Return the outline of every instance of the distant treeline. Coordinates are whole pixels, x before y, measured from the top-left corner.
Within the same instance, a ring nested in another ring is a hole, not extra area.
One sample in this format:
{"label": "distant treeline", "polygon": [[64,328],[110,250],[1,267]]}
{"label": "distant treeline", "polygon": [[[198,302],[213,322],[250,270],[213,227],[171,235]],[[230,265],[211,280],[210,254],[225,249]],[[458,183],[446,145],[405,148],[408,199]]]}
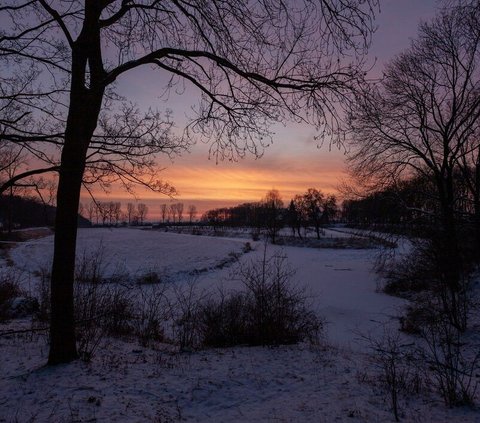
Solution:
{"label": "distant treeline", "polygon": [[[56,210],[54,206],[42,203],[37,198],[5,195],[0,196],[0,225],[2,230],[12,230],[16,228],[27,227],[52,226],[54,222]],[[91,222],[79,215],[78,220],[79,226],[89,226]]]}
{"label": "distant treeline", "polygon": [[278,190],[270,190],[262,201],[245,203],[233,207],[212,209],[203,214],[201,221],[216,226],[240,226],[266,229],[273,242],[279,229],[286,226],[291,227],[293,235],[297,234],[301,237],[300,228],[314,227],[319,238],[320,236],[320,227],[330,223],[338,217],[338,208],[335,196],[323,194],[320,190],[311,188],[301,195],[296,195],[285,207]]}
{"label": "distant treeline", "polygon": [[[420,176],[399,182],[394,186],[383,188],[353,200],[344,200],[342,210],[342,220],[349,224],[359,226],[383,226],[387,228],[394,228],[409,227],[415,230],[424,227],[434,226],[437,222],[441,207],[440,200],[436,194],[433,182],[428,178]],[[452,195],[455,199],[454,206],[455,219],[460,223],[471,227],[477,230],[480,220],[480,196],[472,195],[461,175],[455,175],[454,191]]]}

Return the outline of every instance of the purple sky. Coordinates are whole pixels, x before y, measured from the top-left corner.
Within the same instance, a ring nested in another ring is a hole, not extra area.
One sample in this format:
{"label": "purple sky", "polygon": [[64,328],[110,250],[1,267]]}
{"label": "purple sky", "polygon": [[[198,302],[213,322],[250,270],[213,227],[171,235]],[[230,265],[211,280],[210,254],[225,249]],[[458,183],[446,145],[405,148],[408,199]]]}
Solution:
{"label": "purple sky", "polygon": [[[270,189],[274,188],[279,190],[286,202],[296,193],[300,193],[313,186],[327,192],[335,192],[345,174],[344,155],[343,149],[333,147],[329,150],[328,141],[320,150],[313,139],[315,133],[313,128],[296,125],[282,126],[278,124],[275,128],[274,144],[267,149],[263,157],[257,161],[252,156],[234,163],[228,162],[216,164],[214,160],[208,160],[208,146],[201,144],[194,146],[189,154],[176,158],[174,162],[165,160],[160,163],[167,169],[161,174],[163,178],[169,181],[178,189],[180,196],[173,201],[196,205],[202,211],[209,208],[235,204],[246,201],[257,201]],[[411,39],[415,37],[420,20],[427,20],[433,16],[438,5],[438,0],[381,0],[381,11],[377,18],[378,29],[375,34],[369,56],[372,77],[380,76],[385,63],[409,45]],[[161,87],[165,77],[158,72],[144,68],[136,72],[130,74],[119,81],[118,91],[126,97],[142,106],[157,108],[161,110],[168,108],[173,109],[173,118],[179,130],[183,128],[185,119],[196,99],[193,91],[188,90],[182,95],[171,94],[169,99],[159,99],[156,86]],[[171,201],[167,198],[138,190],[138,199],[150,205],[150,218],[159,216],[159,204]],[[124,201],[135,201],[128,194],[113,190],[108,199]]]}

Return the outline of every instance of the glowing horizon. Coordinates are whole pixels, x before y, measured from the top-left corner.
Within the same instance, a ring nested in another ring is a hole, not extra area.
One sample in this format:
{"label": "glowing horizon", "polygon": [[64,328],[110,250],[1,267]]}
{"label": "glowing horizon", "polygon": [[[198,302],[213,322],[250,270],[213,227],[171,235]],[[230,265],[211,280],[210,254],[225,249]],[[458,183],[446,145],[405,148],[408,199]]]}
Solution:
{"label": "glowing horizon", "polygon": [[[264,158],[258,159],[247,159],[234,163],[213,163],[198,153],[179,159],[159,174],[159,178],[170,183],[178,190],[178,195],[171,199],[166,196],[143,189],[137,189],[134,196],[115,186],[108,195],[96,190],[95,197],[100,201],[121,201],[125,207],[126,203],[143,202],[150,206],[158,205],[150,211],[149,216],[158,218],[160,204],[165,203],[182,202],[187,206],[191,204],[196,206],[200,215],[211,208],[228,207],[247,202],[260,201],[270,189],[278,189],[285,204],[296,195],[304,192],[309,188],[314,187],[326,193],[338,194],[338,186],[345,175],[343,168],[343,153],[338,151],[326,153],[313,147],[309,155],[302,151],[287,158],[278,153],[270,155],[268,149]],[[81,201],[88,202],[90,197],[84,192]]]}
{"label": "glowing horizon", "polygon": [[[301,125],[287,124],[274,126],[273,145],[267,148],[263,157],[257,160],[251,157],[233,163],[229,162],[216,164],[208,159],[208,147],[201,143],[193,147],[191,152],[170,162],[160,161],[165,170],[159,174],[159,178],[172,184],[180,194],[173,199],[137,187],[135,197],[114,186],[108,195],[96,188],[95,197],[101,201],[120,201],[125,209],[127,202],[143,202],[150,206],[149,219],[158,219],[161,203],[182,202],[186,205],[195,204],[200,214],[211,208],[227,207],[246,202],[258,201],[271,189],[278,189],[286,204],[295,194],[300,194],[313,187],[328,193],[338,194],[338,188],[346,177],[343,151],[329,151],[327,139],[324,148],[318,149],[314,140],[315,129]],[[407,0],[400,2],[385,0],[382,5],[382,11],[377,20],[378,26],[369,55],[371,65],[370,76],[380,77],[385,63],[409,45],[411,37],[415,37],[419,21],[431,18],[435,11],[435,0],[426,0],[422,2]],[[119,78],[118,92],[145,108],[171,109],[177,130],[181,131],[188,113],[196,99],[195,92],[184,92],[180,96],[173,95],[167,99],[161,99],[152,87],[158,86],[159,74],[146,69]],[[88,194],[83,192],[82,202],[89,202]]]}

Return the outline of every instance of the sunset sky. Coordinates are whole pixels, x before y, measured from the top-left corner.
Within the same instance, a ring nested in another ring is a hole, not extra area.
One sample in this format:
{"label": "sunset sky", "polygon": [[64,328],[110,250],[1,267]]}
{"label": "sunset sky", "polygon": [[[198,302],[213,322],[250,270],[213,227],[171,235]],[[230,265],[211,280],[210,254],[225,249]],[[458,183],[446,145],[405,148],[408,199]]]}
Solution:
{"label": "sunset sky", "polygon": [[[97,191],[96,196],[100,201],[145,202],[149,207],[149,218],[154,219],[159,217],[160,203],[182,202],[186,205],[195,204],[201,213],[210,208],[234,205],[243,202],[260,200],[269,189],[278,189],[285,201],[289,201],[295,194],[304,192],[308,187],[316,187],[325,192],[335,193],[345,175],[344,150],[333,146],[329,148],[328,139],[321,148],[317,147],[314,128],[289,124],[285,126],[277,125],[274,129],[273,145],[266,149],[262,158],[248,157],[237,162],[219,162],[208,159],[208,145],[197,144],[187,153],[171,162],[167,159],[160,160],[161,166],[165,168],[160,177],[175,186],[179,194],[174,200],[153,193],[137,189],[137,199],[113,186],[109,196]],[[378,30],[375,34],[369,57],[372,65],[371,77],[379,76],[386,62],[409,45],[409,40],[415,37],[419,21],[430,19],[434,15],[437,4],[437,0],[381,0],[381,12],[377,19]],[[155,87],[161,85],[161,75],[149,69],[141,69],[120,80],[118,92],[143,107],[152,107],[160,110],[171,109],[177,129],[181,132],[185,116],[197,101],[189,92],[177,96],[171,95],[168,102],[159,99]],[[88,202],[88,197],[85,193],[81,201]]]}

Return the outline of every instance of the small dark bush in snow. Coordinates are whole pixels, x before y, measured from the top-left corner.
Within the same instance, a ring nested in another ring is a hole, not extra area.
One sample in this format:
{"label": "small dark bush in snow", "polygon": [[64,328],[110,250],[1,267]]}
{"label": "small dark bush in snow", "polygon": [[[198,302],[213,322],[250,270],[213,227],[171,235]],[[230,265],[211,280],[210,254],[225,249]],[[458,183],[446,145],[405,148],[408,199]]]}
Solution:
{"label": "small dark bush in snow", "polygon": [[21,295],[21,292],[15,275],[11,272],[5,272],[0,275],[0,322],[3,322],[11,317],[11,308],[13,300]]}
{"label": "small dark bush in snow", "polygon": [[275,255],[268,259],[265,254],[262,260],[246,265],[240,265],[235,271],[244,286],[243,291],[228,295],[222,295],[220,299],[209,299],[200,306],[197,319],[200,333],[200,342],[205,346],[223,347],[242,344],[251,345],[269,345],[292,344],[306,340],[313,341],[317,339],[322,327],[321,321],[315,313],[308,308],[306,296],[304,290],[297,288],[292,282],[293,271],[288,265],[285,256]]}

